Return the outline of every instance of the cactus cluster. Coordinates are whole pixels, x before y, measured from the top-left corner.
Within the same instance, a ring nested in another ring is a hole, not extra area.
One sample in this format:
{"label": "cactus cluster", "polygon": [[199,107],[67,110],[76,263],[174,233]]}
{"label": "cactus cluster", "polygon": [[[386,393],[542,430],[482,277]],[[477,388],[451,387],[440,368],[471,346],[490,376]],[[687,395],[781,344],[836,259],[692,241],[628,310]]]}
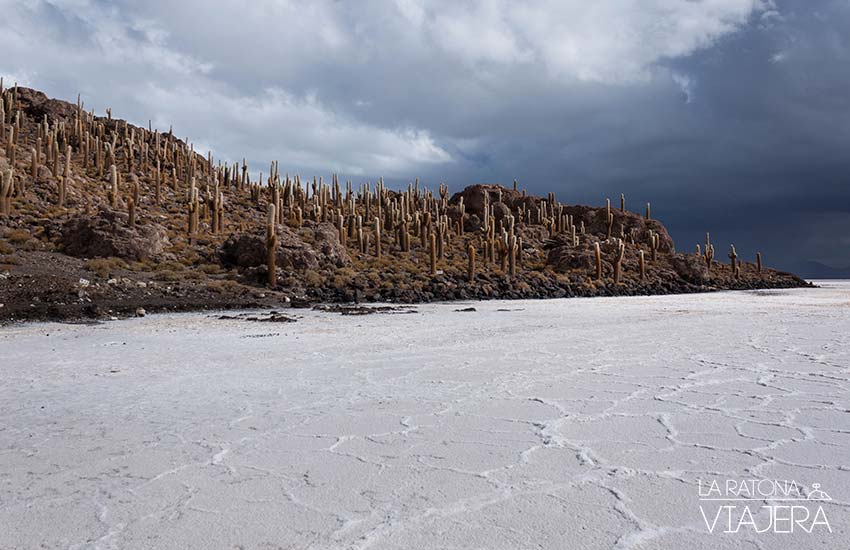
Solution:
{"label": "cactus cluster", "polygon": [[[341,245],[365,261],[403,255],[431,277],[466,255],[466,280],[473,285],[486,270],[512,281],[530,267],[539,268],[540,246],[522,241],[529,227],[537,226],[535,240],[541,234],[595,255],[595,279],[603,280],[603,262],[612,264],[606,271],[616,284],[622,282],[626,269],[638,261],[640,280],[646,280],[661,254],[674,252],[658,233],[659,226],[651,223],[651,205],[647,202],[642,225],[626,212],[626,196],[621,192],[619,211],[612,210],[611,199],[583,219],[550,193],[544,198],[529,197],[515,179],[511,188],[487,187],[482,202],[468,205],[463,195],[450,200],[448,185],[440,182],[434,194],[417,179],[401,189],[389,189],[381,179],[356,185],[332,175],[329,181],[281,173],[279,162],[273,162],[253,180],[247,161],[225,162],[197,153],[191,141],[148,127],[136,127],[114,118],[109,108],[105,118],[85,109],[79,97],[71,116],[52,118],[48,113],[29,121],[16,88],[4,89],[0,83],[0,141],[10,164],[14,169],[17,149],[27,152],[16,173],[11,169],[0,175],[0,216],[13,216],[13,201],[25,201],[28,184],[44,185],[55,192],[49,203],[62,215],[99,205],[126,212],[130,229],[173,213],[180,222],[180,238],[191,244],[221,240],[234,231],[251,231],[251,219],[258,234],[265,222],[270,286],[276,285],[275,251],[283,225],[297,231],[306,224],[326,223],[335,228]],[[697,254],[711,271],[715,248],[707,237],[704,251],[697,245]],[[732,273],[740,273],[741,265],[732,246]],[[758,273],[761,269],[761,254],[757,255]]]}

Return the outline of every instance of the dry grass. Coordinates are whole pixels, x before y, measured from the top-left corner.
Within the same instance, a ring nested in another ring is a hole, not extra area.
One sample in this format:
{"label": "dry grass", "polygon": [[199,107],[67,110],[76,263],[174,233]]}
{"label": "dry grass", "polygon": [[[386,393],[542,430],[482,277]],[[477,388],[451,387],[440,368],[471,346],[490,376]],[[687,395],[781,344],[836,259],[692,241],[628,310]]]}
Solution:
{"label": "dry grass", "polygon": [[15,247],[11,245],[5,240],[0,240],[0,254],[5,255],[13,254],[15,251]]}
{"label": "dry grass", "polygon": [[5,236],[7,240],[14,244],[18,244],[19,245],[25,243],[31,239],[32,237],[31,233],[25,230],[18,229],[14,229],[6,232]]}
{"label": "dry grass", "polygon": [[98,258],[89,260],[84,264],[86,269],[95,272],[100,278],[106,278],[120,270],[125,270],[129,268],[127,264],[123,259],[112,257],[110,258]]}
{"label": "dry grass", "polygon": [[220,265],[216,264],[202,264],[199,268],[202,272],[209,275],[220,274],[226,271]]}
{"label": "dry grass", "polygon": [[232,280],[217,280],[208,282],[207,287],[214,291],[222,294],[235,292],[240,289],[242,285]]}
{"label": "dry grass", "polygon": [[302,280],[306,286],[315,287],[319,287],[323,285],[325,281],[325,277],[319,273],[313,270],[308,270],[303,273]]}

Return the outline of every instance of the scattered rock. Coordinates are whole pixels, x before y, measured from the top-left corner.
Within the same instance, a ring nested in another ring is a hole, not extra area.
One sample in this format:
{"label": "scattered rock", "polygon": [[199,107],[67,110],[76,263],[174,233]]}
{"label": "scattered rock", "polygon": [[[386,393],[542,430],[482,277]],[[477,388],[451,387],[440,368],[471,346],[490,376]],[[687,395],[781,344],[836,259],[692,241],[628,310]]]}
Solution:
{"label": "scattered rock", "polygon": [[296,322],[298,319],[276,312],[268,312],[270,313],[258,314],[219,315],[218,320],[236,320],[252,322],[262,322],[283,323]]}
{"label": "scattered rock", "polygon": [[312,307],[314,310],[337,313],[344,315],[392,314],[407,314],[418,313],[418,311],[411,306],[367,306],[353,305],[331,304],[323,304]]}

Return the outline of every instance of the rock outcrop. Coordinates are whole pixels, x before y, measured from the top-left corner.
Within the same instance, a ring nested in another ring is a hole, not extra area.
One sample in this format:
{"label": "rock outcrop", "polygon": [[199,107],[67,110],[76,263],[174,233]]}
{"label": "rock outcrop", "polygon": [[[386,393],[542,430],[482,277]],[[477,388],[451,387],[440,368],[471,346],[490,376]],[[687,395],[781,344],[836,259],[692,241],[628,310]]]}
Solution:
{"label": "rock outcrop", "polygon": [[[340,243],[336,229],[329,223],[310,223],[297,231],[285,226],[277,226],[278,244],[275,256],[278,268],[298,271],[319,269],[321,267],[341,267],[351,264],[351,259],[346,250]],[[223,243],[219,251],[219,257],[224,265],[247,268],[266,264],[267,255],[265,236],[251,233],[239,233],[231,236]]]}
{"label": "rock outcrop", "polygon": [[101,209],[95,216],[77,215],[66,221],[61,230],[61,244],[63,252],[71,256],[84,258],[105,257],[115,257],[127,260],[141,261],[156,258],[170,245],[165,228],[155,223],[138,224],[133,228],[129,227],[127,214],[107,209]]}

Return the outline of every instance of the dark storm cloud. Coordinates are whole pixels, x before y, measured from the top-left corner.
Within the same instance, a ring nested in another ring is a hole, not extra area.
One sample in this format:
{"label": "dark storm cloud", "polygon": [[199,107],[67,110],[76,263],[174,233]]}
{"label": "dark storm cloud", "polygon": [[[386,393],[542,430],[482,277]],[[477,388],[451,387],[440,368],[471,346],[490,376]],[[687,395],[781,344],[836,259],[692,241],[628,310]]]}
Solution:
{"label": "dark storm cloud", "polygon": [[7,22],[0,22],[0,73],[70,100],[80,91],[101,112],[107,105],[138,123],[169,124],[226,159],[248,157],[257,172],[275,158],[290,172],[325,175],[334,170],[356,181],[383,177],[401,185],[417,176],[430,184],[445,180],[454,188],[478,181],[509,182],[516,177],[532,192],[555,190],[562,201],[600,203],[626,192],[629,207],[640,211],[648,200],[683,250],[690,250],[710,230],[721,254],[732,241],[747,258],[760,248],[770,264],[794,269],[808,260],[850,269],[850,197],[847,174],[850,169],[850,4],[846,1],[680,0],[604,1],[564,0],[519,4],[499,0],[463,2],[413,0],[346,2],[261,1],[244,2],[59,0],[0,1]]}

